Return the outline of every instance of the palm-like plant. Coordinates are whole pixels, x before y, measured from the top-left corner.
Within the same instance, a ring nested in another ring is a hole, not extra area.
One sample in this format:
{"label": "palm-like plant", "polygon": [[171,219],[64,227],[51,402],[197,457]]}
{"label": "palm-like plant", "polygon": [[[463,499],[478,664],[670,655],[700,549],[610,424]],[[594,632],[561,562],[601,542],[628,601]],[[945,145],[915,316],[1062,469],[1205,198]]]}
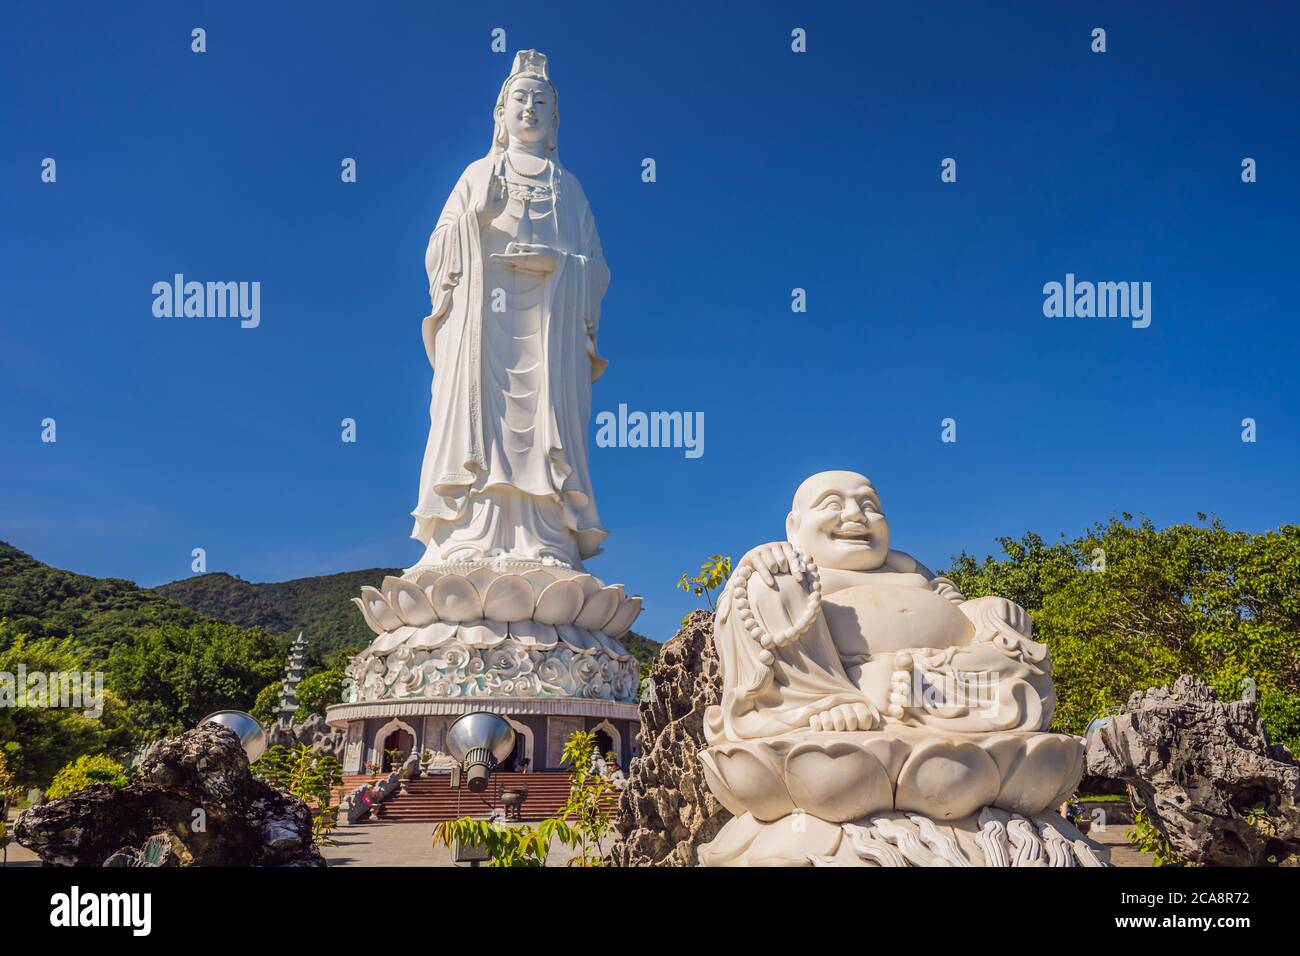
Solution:
{"label": "palm-like plant", "polygon": [[455,844],[479,847],[488,853],[490,867],[543,867],[555,840],[577,852],[567,863],[571,866],[600,866],[604,857],[603,840],[611,824],[611,817],[605,805],[615,786],[595,767],[596,739],[593,732],[579,731],[568,737],[562,753],[562,762],[569,764],[570,786],[569,797],[556,816],[533,826],[512,826],[467,817],[442,822],[434,829],[433,844],[451,847]]}

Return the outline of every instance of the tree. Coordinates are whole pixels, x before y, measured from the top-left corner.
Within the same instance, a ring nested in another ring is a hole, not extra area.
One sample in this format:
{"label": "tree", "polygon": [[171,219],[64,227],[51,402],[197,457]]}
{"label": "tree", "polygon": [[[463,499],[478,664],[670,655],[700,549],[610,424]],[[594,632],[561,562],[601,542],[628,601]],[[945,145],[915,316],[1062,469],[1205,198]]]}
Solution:
{"label": "tree", "polygon": [[[60,767],[87,753],[105,753],[124,759],[131,750],[135,727],[122,700],[105,688],[102,701],[102,714],[97,717],[88,715],[89,706],[65,707],[0,706],[0,743],[6,750],[9,769],[15,785],[23,789],[47,786]],[[17,675],[21,668],[28,674],[54,674],[87,673],[92,669],[83,650],[71,639],[44,638],[32,640],[23,635],[13,635],[4,622],[0,622],[0,674]]]}
{"label": "tree", "polygon": [[1210,683],[1223,699],[1254,697],[1271,740],[1295,748],[1300,741],[1300,525],[1287,525],[1259,534],[1229,531],[1217,520],[1198,515],[1201,525],[1176,525],[1162,529],[1126,514],[1094,526],[1079,537],[1049,545],[1036,535],[998,539],[1006,558],[958,556],[947,573],[968,598],[992,593],[1015,600],[1032,613],[1036,638],[1049,646],[1058,700],[1054,729],[1081,734],[1092,719],[1122,705],[1133,692],[1173,682],[1181,672],[1196,675]]}
{"label": "tree", "polygon": [[117,692],[130,703],[133,715],[146,739],[170,736],[196,724],[213,711],[230,708],[246,710],[253,705],[259,692],[278,676],[283,664],[283,651],[274,639],[263,631],[252,631],[220,622],[205,622],[188,626],[166,625],[139,634],[133,642],[122,642],[112,648],[109,661],[109,681]]}
{"label": "tree", "polygon": [[311,715],[325,716],[326,707],[342,702],[343,683],[345,676],[341,670],[330,669],[309,675],[299,682],[295,690],[295,694],[300,708],[295,717],[300,721]]}
{"label": "tree", "polygon": [[275,719],[275,710],[278,704],[283,685],[281,681],[277,680],[268,685],[258,692],[253,705],[248,712],[252,716],[263,724],[269,723]]}
{"label": "tree", "polygon": [[568,763],[571,784],[569,797],[558,816],[573,825],[578,835],[578,855],[570,860],[570,865],[585,866],[600,866],[604,855],[603,840],[610,827],[611,817],[607,807],[608,796],[616,789],[610,779],[596,768],[596,738],[594,732],[578,731],[569,737],[563,751],[562,762]]}
{"label": "tree", "polygon": [[303,801],[312,811],[313,841],[318,846],[334,846],[332,832],[337,824],[337,808],[333,803],[334,792],[343,782],[342,766],[332,755],[316,753],[303,743],[291,749],[280,746],[270,748],[252,766],[252,771],[270,785]]}

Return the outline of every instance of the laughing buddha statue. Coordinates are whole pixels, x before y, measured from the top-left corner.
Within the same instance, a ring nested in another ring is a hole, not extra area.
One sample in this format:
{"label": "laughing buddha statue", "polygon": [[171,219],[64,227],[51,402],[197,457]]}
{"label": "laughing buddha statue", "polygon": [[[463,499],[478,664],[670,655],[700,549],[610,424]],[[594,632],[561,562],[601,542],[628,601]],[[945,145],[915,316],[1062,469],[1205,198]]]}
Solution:
{"label": "laughing buddha statue", "polygon": [[965,599],[954,584],[891,546],[889,526],[873,484],[862,474],[836,470],[811,476],[797,489],[786,523],[787,541],[755,547],[739,562],[719,602],[714,638],[723,680],[722,702],[706,711],[703,764],[709,787],[734,817],[699,854],[704,865],[1105,866],[1108,854],[1054,811],[1076,788],[1083,769],[1083,739],[1047,731],[1056,704],[1046,646],[1034,641],[1029,613],[999,596]]}

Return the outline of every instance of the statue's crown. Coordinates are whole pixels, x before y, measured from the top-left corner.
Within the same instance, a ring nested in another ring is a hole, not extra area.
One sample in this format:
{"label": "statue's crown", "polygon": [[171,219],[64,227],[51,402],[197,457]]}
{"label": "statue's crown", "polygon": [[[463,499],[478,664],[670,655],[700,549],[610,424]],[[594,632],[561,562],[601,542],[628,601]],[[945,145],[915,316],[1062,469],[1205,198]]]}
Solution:
{"label": "statue's crown", "polygon": [[538,51],[530,49],[516,52],[511,77],[523,74],[536,76],[549,82],[547,59],[546,55]]}

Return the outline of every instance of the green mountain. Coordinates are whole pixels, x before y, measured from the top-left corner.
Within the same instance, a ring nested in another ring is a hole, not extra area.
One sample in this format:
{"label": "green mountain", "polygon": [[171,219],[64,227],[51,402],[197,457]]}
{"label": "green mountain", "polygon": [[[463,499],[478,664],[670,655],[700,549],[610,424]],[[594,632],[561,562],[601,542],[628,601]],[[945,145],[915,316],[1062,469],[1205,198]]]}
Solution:
{"label": "green mountain", "polygon": [[401,569],[369,569],[272,583],[252,583],[223,572],[211,573],[180,579],[154,588],[156,593],[204,614],[245,627],[258,627],[283,638],[293,639],[301,630],[307,642],[312,663],[328,663],[341,651],[355,653],[370,643],[374,636],[351,599],[359,595],[362,585],[375,585],[387,575],[401,576]]}
{"label": "green mountain", "polygon": [[[373,569],[271,584],[253,584],[225,574],[202,575],[148,590],[126,580],[96,578],[48,566],[7,543],[0,542],[0,672],[100,672],[106,693],[100,720],[86,720],[77,708],[0,708],[0,748],[20,786],[46,786],[60,767],[81,755],[103,753],[125,762],[139,746],[195,725],[207,714],[226,708],[252,710],[259,699],[274,695],[284,665],[287,641],[301,629],[310,640],[316,664],[334,664],[340,652],[354,653],[373,638],[351,599],[361,588],[399,570]],[[630,632],[623,642],[643,662],[654,658],[660,645]]]}
{"label": "green mountain", "polygon": [[648,664],[654,662],[662,648],[662,644],[652,639],[633,631],[627,631],[619,641],[641,664]]}
{"label": "green mountain", "polygon": [[[352,600],[364,585],[377,585],[386,575],[400,576],[403,570],[379,568],[270,583],[251,583],[222,572],[199,575],[159,586],[155,591],[171,600],[210,616],[242,626],[261,628],[282,638],[291,639],[303,631],[313,663],[330,663],[340,651],[354,653],[365,647],[374,637]],[[661,644],[634,632],[628,632],[621,642],[642,664],[655,660]]]}
{"label": "green mountain", "polygon": [[79,646],[104,650],[134,638],[140,631],[165,625],[187,627],[209,621],[201,612],[123,579],[95,578],[48,566],[5,542],[0,542],[0,620],[6,621],[9,635],[24,634],[32,638],[74,638]]}
{"label": "green mountain", "polygon": [[250,709],[260,691],[277,680],[285,664],[285,645],[262,629],[242,627],[216,619],[125,580],[95,578],[47,566],[18,549],[0,541],[0,673],[89,673],[102,675],[104,693],[99,719],[85,720],[86,707],[0,707],[0,747],[21,786],[45,786],[60,767],[79,755],[103,753],[125,761],[138,746],[190,727],[217,709]]}

